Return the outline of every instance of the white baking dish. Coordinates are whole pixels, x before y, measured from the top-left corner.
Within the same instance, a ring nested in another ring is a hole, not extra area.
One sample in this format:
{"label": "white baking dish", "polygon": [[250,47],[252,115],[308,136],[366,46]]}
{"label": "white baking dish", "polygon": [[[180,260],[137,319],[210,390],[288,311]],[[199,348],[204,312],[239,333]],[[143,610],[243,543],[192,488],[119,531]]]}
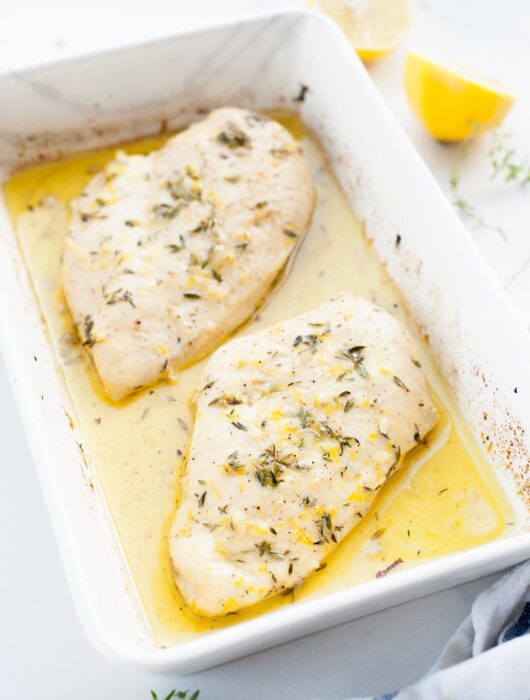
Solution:
{"label": "white baking dish", "polygon": [[[286,12],[179,35],[173,38],[0,77],[0,163],[2,180],[23,164],[157,132],[163,124],[173,130],[191,120],[198,110],[229,104],[258,108],[285,107],[300,109],[304,121],[320,139],[357,215],[365,222],[367,233],[404,295],[414,319],[429,336],[431,347],[477,439],[493,444],[489,459],[512,497],[523,524],[519,534],[468,551],[430,561],[388,577],[294,605],[171,648],[159,648],[147,630],[92,466],[84,457],[83,436],[70,428],[65,412],[71,410],[6,211],[1,204],[0,257],[1,324],[3,349],[80,618],[93,643],[108,657],[149,669],[188,673],[497,570],[530,556],[530,533],[525,531],[530,505],[529,431],[530,421],[530,339],[428,171],[387,112],[364,69],[339,30],[325,18],[311,12]],[[303,84],[309,87],[303,102],[295,100]]]}

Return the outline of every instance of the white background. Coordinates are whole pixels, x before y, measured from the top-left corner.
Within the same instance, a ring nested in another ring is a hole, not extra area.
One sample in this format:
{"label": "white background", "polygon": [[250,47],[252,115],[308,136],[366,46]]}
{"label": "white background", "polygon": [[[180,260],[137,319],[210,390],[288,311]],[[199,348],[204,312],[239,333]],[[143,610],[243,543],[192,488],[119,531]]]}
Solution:
{"label": "white background", "polygon": [[[475,596],[498,577],[492,576],[376,614],[184,679],[150,676],[107,664],[91,649],[76,619],[34,470],[5,371],[0,365],[0,698],[14,700],[149,700],[151,687],[162,695],[174,688],[201,688],[201,700],[300,700],[310,698],[343,698],[390,690],[411,683],[426,671],[469,608]],[[299,6],[303,3],[277,0],[194,0],[193,4],[174,0],[95,0],[89,5],[77,0],[59,2],[45,8],[36,0],[0,0],[0,71],[11,70],[94,50],[164,36],[189,26],[275,7]],[[504,127],[518,153],[530,155],[530,41],[530,1],[519,0],[417,0],[415,21],[406,45],[474,65],[493,77],[501,78],[517,92],[518,100]],[[494,231],[468,228],[526,325],[530,329],[530,185],[524,190],[489,179],[489,136],[473,146],[459,167],[462,192],[487,222],[504,227],[509,240],[505,241]],[[434,143],[422,130],[409,111],[400,81],[405,48],[369,69],[390,108],[449,195],[449,177],[459,157],[458,149]]]}

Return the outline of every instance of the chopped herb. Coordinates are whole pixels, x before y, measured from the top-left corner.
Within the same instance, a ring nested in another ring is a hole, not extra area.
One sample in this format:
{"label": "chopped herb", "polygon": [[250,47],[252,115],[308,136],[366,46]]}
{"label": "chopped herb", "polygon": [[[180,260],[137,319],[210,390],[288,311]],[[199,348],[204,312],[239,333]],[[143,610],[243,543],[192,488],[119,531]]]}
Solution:
{"label": "chopped herb", "polygon": [[199,266],[203,269],[207,266],[211,259],[214,250],[213,246],[208,249],[205,255],[200,256],[195,253],[190,253],[189,263],[190,267]]}
{"label": "chopped herb", "polygon": [[97,342],[93,336],[94,322],[90,315],[86,315],[83,324],[83,328],[85,339],[82,345],[91,348]]}
{"label": "chopped herb", "polygon": [[258,550],[260,558],[261,557],[268,551],[270,550],[270,544],[265,541],[255,544],[255,546]]}
{"label": "chopped herb", "polygon": [[200,299],[201,297],[199,294],[191,292],[186,292],[182,294],[185,298],[192,299]]}
{"label": "chopped herb", "polygon": [[343,408],[344,413],[348,413],[354,405],[354,401],[351,399],[350,399],[346,401]]}
{"label": "chopped herb", "polygon": [[369,378],[369,374],[364,363],[364,354],[365,346],[358,345],[342,351],[341,350],[340,357],[350,359],[354,364],[354,368],[362,377],[367,379]]}
{"label": "chopped herb", "polygon": [[345,351],[348,357],[354,361],[357,361],[363,359],[363,351],[365,348],[365,346],[354,346]]}
{"label": "chopped herb", "polygon": [[221,275],[216,269],[212,268],[211,272],[214,279],[217,281],[221,283],[223,280],[222,276]]}
{"label": "chopped herb", "polygon": [[210,232],[214,230],[216,223],[215,216],[212,212],[206,219],[202,219],[191,231],[193,233],[198,233],[206,231],[210,231]]}
{"label": "chopped herb", "polygon": [[224,130],[217,135],[217,141],[222,144],[228,146],[229,148],[248,147],[250,146],[250,139],[239,127],[230,121]]}
{"label": "chopped herb", "polygon": [[272,469],[260,467],[256,471],[256,477],[261,485],[261,486],[266,487],[276,487],[283,480],[278,477],[281,475],[281,470],[276,467]]}
{"label": "chopped herb", "polygon": [[359,361],[355,363],[355,369],[362,377],[367,379],[369,378],[369,374],[365,366],[362,361]]}
{"label": "chopped herb", "polygon": [[411,358],[412,362],[416,367],[420,368],[422,367],[421,363],[417,360],[413,358]]}
{"label": "chopped herb", "polygon": [[188,429],[188,427],[186,423],[181,417],[177,417],[177,420],[181,428],[185,431],[189,430]]}
{"label": "chopped herb", "polygon": [[171,195],[180,205],[187,204],[192,201],[200,201],[201,197],[199,191],[195,191],[186,186],[181,179],[177,182],[168,183],[168,188]]}
{"label": "chopped herb", "polygon": [[448,488],[445,488],[441,490],[438,493],[438,495],[442,495],[444,493],[448,491]]}
{"label": "chopped herb", "polygon": [[171,243],[165,246],[171,253],[175,253],[179,252],[185,247],[185,243],[183,238],[182,235],[180,236],[181,242],[180,244],[172,243]]}
{"label": "chopped herb", "polygon": [[245,425],[238,421],[231,421],[232,425],[236,428],[243,431],[247,431],[248,429]]}
{"label": "chopped herb", "polygon": [[208,405],[212,406],[213,405],[226,406],[231,405],[239,405],[243,403],[243,401],[233,396],[226,396],[222,395],[222,396],[217,397],[210,401]]}
{"label": "chopped herb", "polygon": [[205,501],[207,493],[207,491],[204,491],[201,495],[198,500],[198,505],[200,508],[204,506]]}
{"label": "chopped herb", "polygon": [[299,408],[298,416],[302,424],[302,428],[306,428],[307,426],[308,414],[304,407]]}
{"label": "chopped herb", "polygon": [[264,115],[260,114],[256,112],[253,112],[245,116],[245,120],[249,125],[260,124],[270,121],[270,119]]}
{"label": "chopped herb", "polygon": [[340,455],[342,456],[344,452],[344,448],[347,447],[351,447],[351,441],[355,439],[356,441],[356,438],[344,436],[336,436],[337,439],[339,443],[340,451]]}
{"label": "chopped herb", "polygon": [[300,344],[305,344],[311,347],[315,346],[318,340],[317,335],[311,334],[306,336],[298,335],[295,339],[293,343],[293,347],[297,347]]}
{"label": "chopped herb", "polygon": [[124,222],[126,226],[131,227],[135,227],[137,224],[138,223],[132,220],[127,220]]}
{"label": "chopped herb", "polygon": [[290,238],[297,238],[298,236],[298,234],[293,231],[289,229],[284,229],[283,234]]}
{"label": "chopped herb", "polygon": [[327,543],[330,540],[336,543],[337,540],[332,523],[331,515],[329,513],[325,513],[319,518],[315,522],[320,538],[320,539],[312,543],[316,545]]}
{"label": "chopped herb", "polygon": [[126,302],[135,308],[135,304],[131,292],[120,288],[111,293],[110,298],[106,302],[107,305],[113,305],[120,302]]}
{"label": "chopped herb", "polygon": [[157,216],[168,219],[173,219],[179,212],[182,206],[175,206],[164,203],[154,205],[153,210],[154,214]]}
{"label": "chopped herb", "polygon": [[233,469],[239,469],[243,466],[239,460],[238,451],[236,450],[230,454],[227,459],[227,462],[229,466]]}
{"label": "chopped herb", "polygon": [[284,556],[280,553],[271,548],[271,545],[265,541],[255,544],[255,546],[258,550],[260,558],[264,556],[264,555],[268,555],[270,558],[279,560],[284,559]]}
{"label": "chopped herb", "polygon": [[399,387],[407,392],[409,392],[410,391],[406,385],[404,383],[398,376],[394,375],[393,378],[394,383]]}
{"label": "chopped herb", "polygon": [[314,334],[302,335],[297,335],[293,343],[293,347],[296,347],[300,345],[305,345],[309,351],[313,354],[316,352],[316,345],[322,342],[322,337],[329,334],[331,330],[326,329],[318,335]]}
{"label": "chopped herb", "polygon": [[213,380],[204,385],[199,391],[201,392],[205,391],[209,389],[215,384],[215,380]]}
{"label": "chopped herb", "polygon": [[421,440],[421,438],[417,424],[414,424],[415,431],[413,437],[415,441],[415,442],[419,443]]}

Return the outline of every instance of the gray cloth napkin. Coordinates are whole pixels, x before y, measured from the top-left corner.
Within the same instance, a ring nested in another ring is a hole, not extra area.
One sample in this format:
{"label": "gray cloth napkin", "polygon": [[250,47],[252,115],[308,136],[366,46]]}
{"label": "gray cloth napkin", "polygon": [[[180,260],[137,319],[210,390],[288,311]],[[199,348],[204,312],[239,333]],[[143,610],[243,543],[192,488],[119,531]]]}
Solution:
{"label": "gray cloth napkin", "polygon": [[470,616],[464,621],[446,646],[437,662],[424,678],[414,685],[403,690],[377,696],[372,700],[530,700],[530,560],[515,568],[496,582],[490,589],[479,595],[472,607]]}

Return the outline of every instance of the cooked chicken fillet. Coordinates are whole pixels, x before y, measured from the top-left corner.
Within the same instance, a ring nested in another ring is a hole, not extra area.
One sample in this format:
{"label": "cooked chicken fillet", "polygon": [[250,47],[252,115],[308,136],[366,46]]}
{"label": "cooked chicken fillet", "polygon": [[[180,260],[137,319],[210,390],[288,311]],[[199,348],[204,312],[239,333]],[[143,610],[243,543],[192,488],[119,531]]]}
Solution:
{"label": "cooked chicken fillet", "polygon": [[204,355],[253,313],[307,228],[315,199],[311,178],[299,145],[282,126],[273,120],[242,109],[222,108],[169,140],[164,146],[148,155],[127,155],[121,151],[72,204],[72,220],[64,254],[63,277],[66,298],[83,343],[90,350],[103,385],[111,396],[117,399]]}
{"label": "cooked chicken fillet", "polygon": [[189,605],[200,615],[211,616],[236,611],[294,586],[318,569],[325,557],[358,524],[387,478],[400,466],[403,456],[432,429],[437,419],[410,336],[391,315],[371,303],[344,293],[319,307],[262,332],[236,339],[217,350],[208,364],[196,398],[196,420],[183,483],[181,501],[170,531],[170,551],[178,587]]}

